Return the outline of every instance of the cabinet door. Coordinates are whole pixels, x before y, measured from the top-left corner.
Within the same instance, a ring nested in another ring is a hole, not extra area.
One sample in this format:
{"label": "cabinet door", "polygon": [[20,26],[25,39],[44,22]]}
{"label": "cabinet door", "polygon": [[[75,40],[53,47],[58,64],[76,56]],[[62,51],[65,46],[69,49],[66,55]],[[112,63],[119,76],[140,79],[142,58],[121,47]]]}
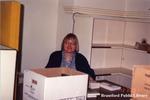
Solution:
{"label": "cabinet door", "polygon": [[110,44],[121,44],[123,43],[124,29],[125,23],[124,21],[112,20],[99,19],[95,19],[94,22],[93,38],[93,43],[100,44],[98,43],[103,44],[107,44],[105,43]]}
{"label": "cabinet door", "polygon": [[148,56],[149,54],[147,52],[139,50],[127,48],[124,48],[123,50],[123,54],[122,67],[130,69],[132,69],[134,65],[147,65],[149,63],[148,60]]}
{"label": "cabinet door", "polygon": [[97,68],[105,68],[120,67],[121,65],[122,50],[121,48],[114,48],[110,49],[102,48],[101,49],[97,48],[93,48],[92,51],[91,62],[91,66],[96,69]]}
{"label": "cabinet door", "polygon": [[13,1],[0,1],[0,32],[1,30],[0,35],[0,44],[4,45],[11,48],[16,49],[18,50],[19,48],[19,35],[20,19],[20,12],[21,4],[19,2]]}
{"label": "cabinet door", "polygon": [[126,22],[125,35],[125,39],[124,44],[131,45],[133,45],[134,46],[136,42],[141,42],[141,41],[143,38],[148,39],[148,32],[149,28],[148,27],[148,23],[136,22]]}
{"label": "cabinet door", "polygon": [[79,51],[86,57],[88,61],[90,61],[91,47],[92,34],[93,22],[93,18],[91,17],[80,16],[76,16],[75,19],[75,24],[74,31],[77,36],[79,40],[79,49],[80,49]]}

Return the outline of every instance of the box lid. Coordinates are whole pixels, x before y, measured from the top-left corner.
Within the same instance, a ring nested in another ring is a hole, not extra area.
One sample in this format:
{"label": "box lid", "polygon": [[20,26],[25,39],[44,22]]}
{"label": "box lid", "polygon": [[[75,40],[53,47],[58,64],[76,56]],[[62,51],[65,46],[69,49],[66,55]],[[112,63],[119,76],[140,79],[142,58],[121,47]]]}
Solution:
{"label": "box lid", "polygon": [[87,75],[85,73],[81,72],[78,71],[70,68],[62,67],[60,68],[46,68],[32,69],[31,71],[35,72],[36,73],[40,74],[46,77],[50,77],[63,76],[67,76],[80,75]]}

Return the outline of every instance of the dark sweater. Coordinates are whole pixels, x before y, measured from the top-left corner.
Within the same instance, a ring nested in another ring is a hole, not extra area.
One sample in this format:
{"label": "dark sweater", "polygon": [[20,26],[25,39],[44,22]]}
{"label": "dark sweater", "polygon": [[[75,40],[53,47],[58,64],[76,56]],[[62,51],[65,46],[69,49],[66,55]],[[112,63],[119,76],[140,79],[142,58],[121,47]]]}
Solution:
{"label": "dark sweater", "polygon": [[[89,65],[87,60],[82,54],[78,53],[76,53],[75,58],[75,65],[77,70],[88,74],[88,75],[94,79],[95,79],[95,75],[94,70],[90,68],[90,65]],[[60,67],[61,65],[62,55],[62,51],[57,51],[53,52],[50,56],[49,61],[46,67],[47,68]]]}

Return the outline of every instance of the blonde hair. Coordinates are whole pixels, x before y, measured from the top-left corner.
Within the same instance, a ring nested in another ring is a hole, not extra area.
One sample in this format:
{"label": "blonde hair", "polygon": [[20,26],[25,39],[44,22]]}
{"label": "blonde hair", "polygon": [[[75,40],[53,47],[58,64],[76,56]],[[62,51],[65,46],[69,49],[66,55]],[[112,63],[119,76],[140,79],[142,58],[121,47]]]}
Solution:
{"label": "blonde hair", "polygon": [[64,44],[66,40],[70,40],[71,39],[75,41],[75,45],[76,49],[75,47],[75,52],[79,52],[79,44],[78,39],[76,35],[72,33],[70,33],[66,35],[63,40],[61,46],[61,50],[64,50]]}

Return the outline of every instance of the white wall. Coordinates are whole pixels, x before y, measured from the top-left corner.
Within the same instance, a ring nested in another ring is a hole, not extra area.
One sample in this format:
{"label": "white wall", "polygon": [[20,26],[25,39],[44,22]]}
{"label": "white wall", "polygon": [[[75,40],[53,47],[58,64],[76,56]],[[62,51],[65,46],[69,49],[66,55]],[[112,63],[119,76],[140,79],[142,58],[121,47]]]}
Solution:
{"label": "white wall", "polygon": [[125,10],[128,11],[148,11],[148,10],[150,7],[150,0],[126,0],[126,5]]}
{"label": "white wall", "polygon": [[129,11],[150,11],[147,9],[150,9],[150,0],[74,0],[74,6],[88,7],[99,8],[106,9],[119,10],[124,11],[122,10]]}
{"label": "white wall", "polygon": [[61,0],[59,1],[63,4],[61,5],[68,6],[73,6],[74,4],[74,0]]}
{"label": "white wall", "polygon": [[50,53],[56,49],[56,38],[57,32],[58,14],[58,5],[59,0],[20,0],[21,2],[24,6],[24,20],[23,35],[22,62],[22,71],[25,69],[36,68],[43,67],[47,64],[49,56]]}
{"label": "white wall", "polygon": [[59,8],[58,13],[58,19],[57,34],[56,45],[57,43],[56,47],[58,51],[59,50],[61,49],[61,42],[65,35],[68,33],[72,32],[73,23],[72,14],[65,13],[64,8],[65,5],[69,5],[69,6],[73,5],[73,0],[59,0],[59,5],[58,10]]}
{"label": "white wall", "polygon": [[125,6],[125,0],[74,0],[74,5],[77,6],[89,7],[98,8],[107,9],[120,10],[124,10]]}
{"label": "white wall", "polygon": [[[60,49],[60,45],[63,38],[67,33],[72,32],[72,14],[66,14],[63,10],[63,6],[66,5],[72,6],[73,5],[77,6],[90,7],[107,9],[120,10],[125,10],[123,9],[130,10],[147,9],[147,8],[149,4],[148,0],[144,0],[144,4],[143,5],[143,0],[139,0],[137,1],[139,2],[135,3],[136,0],[21,0],[19,1],[23,4],[25,9],[24,13],[24,17],[23,38],[23,43],[22,64],[22,71],[25,69],[36,68],[43,67],[47,64],[50,53],[57,49]],[[125,6],[126,3],[126,8]]]}

